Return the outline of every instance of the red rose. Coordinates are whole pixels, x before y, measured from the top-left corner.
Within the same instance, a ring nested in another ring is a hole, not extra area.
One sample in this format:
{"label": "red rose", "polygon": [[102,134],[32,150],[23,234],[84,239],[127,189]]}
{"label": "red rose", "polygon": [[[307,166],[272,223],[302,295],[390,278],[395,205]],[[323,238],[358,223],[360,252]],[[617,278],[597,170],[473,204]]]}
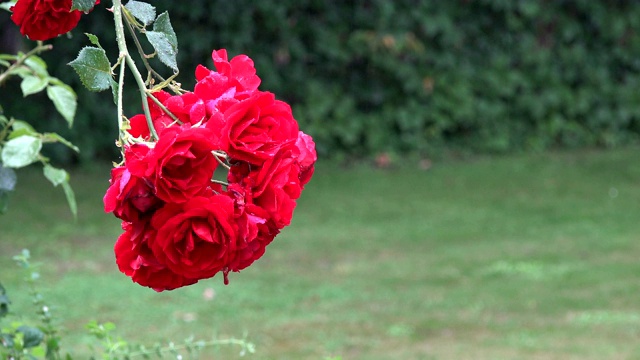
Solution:
{"label": "red rose", "polygon": [[267,212],[274,223],[277,229],[281,229],[289,225],[293,216],[293,213],[296,206],[296,202],[284,189],[269,186],[267,186],[260,196],[257,196],[254,200],[255,205],[259,206]]}
{"label": "red rose", "polygon": [[211,183],[211,179],[218,163],[211,151],[218,149],[217,141],[212,130],[201,127],[196,128],[172,126],[163,130],[160,134],[160,138],[153,148],[144,154],[144,145],[138,144],[130,147],[125,153],[125,161],[132,174],[151,180],[156,196],[166,202],[184,202],[206,189]]}
{"label": "red rose", "polygon": [[300,175],[300,184],[302,188],[310,179],[314,171],[314,165],[317,160],[317,156],[315,148],[315,143],[312,138],[312,137],[300,131],[297,140],[295,144],[298,149],[298,154],[296,158],[296,161],[300,167],[301,172]]}
{"label": "red rose", "polygon": [[208,197],[195,197],[182,204],[167,204],[156,212],[151,220],[151,224],[157,231],[155,238],[148,243],[153,253],[160,262],[176,273],[187,278],[202,279],[211,277],[224,268],[229,262],[236,248],[236,226],[234,220],[234,207],[233,200],[225,195],[215,195]]}
{"label": "red rose", "polygon": [[194,88],[194,93],[207,102],[207,106],[210,111],[214,109],[218,101],[222,99],[243,99],[248,97],[252,93],[256,91],[261,81],[256,72],[253,61],[247,55],[239,55],[228,61],[227,53],[225,49],[212,52],[212,58],[217,71],[213,71],[208,69],[202,65],[198,65],[195,72],[197,82]]}
{"label": "red rose", "polygon": [[[176,95],[172,96],[168,93],[164,91],[159,91],[152,94],[157,100],[183,124],[191,125],[206,122],[206,111],[204,101],[193,93],[188,92],[180,95]],[[158,134],[162,132],[164,128],[174,125],[176,125],[176,121],[162,110],[153,100],[148,99],[150,114],[154,128]],[[146,119],[142,113],[129,118],[130,126],[129,133],[134,137],[139,137],[143,139],[149,139],[150,133]]]}
{"label": "red rose", "polygon": [[283,189],[290,198],[295,199],[299,198],[301,191],[299,176],[300,172],[300,166],[294,161],[297,154],[297,149],[293,144],[281,149],[274,157],[269,159],[260,167],[255,169],[249,174],[253,188],[252,187],[254,197],[260,196],[268,187]]}
{"label": "red rose", "polygon": [[144,224],[138,224],[134,225],[124,222],[122,227],[125,231],[118,239],[115,244],[114,249],[116,260],[119,270],[129,277],[138,284],[152,288],[157,291],[169,290],[196,283],[197,279],[186,278],[171,271],[166,266],[159,263],[147,245],[147,241],[154,236],[154,231]]}
{"label": "red rose", "polygon": [[252,203],[251,192],[247,186],[237,183],[228,185],[228,194],[234,199],[235,209],[235,220],[238,226],[237,239],[237,246],[236,253],[227,267],[227,271],[233,271],[237,272],[247,267],[264,254],[266,246],[270,243],[279,232],[274,222],[269,220],[269,215],[267,211]]}
{"label": "red rose", "polygon": [[[77,26],[82,13],[77,10],[71,11],[72,4],[72,0],[20,0],[10,9],[14,12],[11,17],[12,21],[20,27],[20,32],[32,40],[47,40],[68,32]],[[99,0],[95,4],[99,4]]]}
{"label": "red rose", "polygon": [[111,176],[110,185],[103,199],[105,212],[113,212],[115,216],[123,220],[130,222],[139,220],[143,215],[152,211],[160,205],[161,201],[153,193],[153,189],[141,178],[132,175],[127,168],[121,166],[111,170]]}
{"label": "red rose", "polygon": [[280,148],[291,142],[295,142],[298,136],[298,125],[292,114],[289,105],[281,101],[275,100],[274,94],[267,92],[256,92],[252,96],[229,107],[224,113],[225,124],[222,133],[226,135],[222,142],[232,160],[246,161],[251,164],[260,166],[269,158],[274,156]]}

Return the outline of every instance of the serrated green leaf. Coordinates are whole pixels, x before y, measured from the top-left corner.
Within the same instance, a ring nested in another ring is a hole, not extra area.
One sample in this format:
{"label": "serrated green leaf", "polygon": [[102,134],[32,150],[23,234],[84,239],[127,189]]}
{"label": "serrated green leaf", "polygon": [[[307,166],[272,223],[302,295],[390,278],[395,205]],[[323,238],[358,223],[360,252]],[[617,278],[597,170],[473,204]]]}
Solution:
{"label": "serrated green leaf", "polygon": [[111,66],[104,50],[94,47],[85,47],[80,52],[77,58],[68,64],[68,65],[72,66],[80,78],[84,86],[88,88],[91,91],[100,91],[105,90],[110,87],[111,73]]}
{"label": "serrated green leaf", "polygon": [[48,164],[43,167],[43,171],[45,176],[53,185],[53,186],[57,186],[65,182],[69,182],[69,174],[63,169],[58,169]]}
{"label": "serrated green leaf", "polygon": [[148,31],[144,34],[146,34],[147,38],[154,48],[158,55],[159,60],[166,65],[176,71],[178,70],[176,57],[177,53],[177,48],[172,45],[168,37],[165,33],[153,31]]}
{"label": "serrated green leaf", "polygon": [[14,170],[6,167],[4,167],[0,163],[0,191],[8,192],[13,191],[17,182],[17,176]]}
{"label": "serrated green leaf", "polygon": [[159,15],[154,23],[153,27],[153,31],[164,33],[166,35],[169,42],[174,49],[177,54],[178,44],[177,37],[173,28],[170,21],[169,15],[167,11],[166,11]]}
{"label": "serrated green leaf", "polygon": [[49,76],[47,69],[47,65],[45,61],[39,57],[34,55],[29,56],[24,62],[25,66],[26,65],[39,76],[43,78],[48,78]]}
{"label": "serrated green leaf", "polygon": [[75,218],[77,218],[77,205],[74,193],[69,183],[68,182],[64,182],[61,184],[62,186],[65,194],[70,210]]}
{"label": "serrated green leaf", "polygon": [[96,1],[94,0],[73,0],[71,10],[79,10],[84,12],[88,12],[92,10],[95,5]]}
{"label": "serrated green leaf", "polygon": [[28,165],[38,160],[38,156],[42,146],[42,140],[37,137],[26,135],[22,135],[7,142],[2,149],[1,157],[3,166],[13,168],[20,168]]}
{"label": "serrated green leaf", "polygon": [[29,95],[37,93],[45,89],[48,83],[48,79],[35,76],[27,76],[23,78],[23,79],[20,85],[24,97]]}
{"label": "serrated green leaf", "polygon": [[85,34],[89,39],[90,42],[94,45],[101,49],[103,49],[101,45],[97,36],[93,34],[89,33],[85,33]]}
{"label": "serrated green leaf", "polygon": [[24,348],[29,348],[38,346],[44,339],[44,333],[39,329],[34,327],[24,326],[24,325],[17,328],[17,332],[22,333],[24,337]]}
{"label": "serrated green leaf", "polygon": [[77,106],[76,94],[71,88],[67,86],[54,85],[47,88],[47,94],[49,98],[53,102],[55,107],[58,111],[65,119],[70,127],[72,126]]}
{"label": "serrated green leaf", "polygon": [[134,17],[142,22],[145,26],[152,24],[156,16],[156,11],[155,7],[147,3],[132,0],[127,3],[125,7]]}
{"label": "serrated green leaf", "polygon": [[79,153],[79,148],[72,143],[56,133],[44,133],[43,136],[43,142],[58,142],[68,147],[78,153]]}

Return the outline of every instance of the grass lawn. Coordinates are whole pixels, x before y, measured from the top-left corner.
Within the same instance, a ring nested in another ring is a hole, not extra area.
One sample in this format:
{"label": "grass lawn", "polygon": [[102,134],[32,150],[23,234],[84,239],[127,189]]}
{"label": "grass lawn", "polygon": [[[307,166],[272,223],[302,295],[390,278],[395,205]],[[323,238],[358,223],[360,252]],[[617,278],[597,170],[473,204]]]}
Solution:
{"label": "grass lawn", "polygon": [[[640,148],[602,152],[593,151],[486,158],[437,164],[426,172],[409,167],[383,170],[360,166],[346,169],[322,162],[299,202],[293,224],[270,245],[264,257],[242,273],[230,274],[230,285],[224,286],[219,276],[187,288],[159,294],[135,284],[116,270],[111,246],[120,232],[118,220],[102,212],[101,198],[107,185],[108,165],[76,171],[71,179],[79,202],[79,220],[73,223],[60,190],[51,188],[34,169],[19,172],[20,181],[8,214],[0,218],[0,280],[7,288],[16,312],[31,312],[21,274],[9,258],[27,246],[42,265],[41,288],[67,334],[65,346],[87,352],[84,325],[91,320],[116,322],[120,334],[133,341],[149,343],[212,335],[242,337],[245,332],[256,347],[255,359],[323,359],[329,356],[354,359],[640,359]],[[219,358],[237,359],[237,349],[221,348]]]}

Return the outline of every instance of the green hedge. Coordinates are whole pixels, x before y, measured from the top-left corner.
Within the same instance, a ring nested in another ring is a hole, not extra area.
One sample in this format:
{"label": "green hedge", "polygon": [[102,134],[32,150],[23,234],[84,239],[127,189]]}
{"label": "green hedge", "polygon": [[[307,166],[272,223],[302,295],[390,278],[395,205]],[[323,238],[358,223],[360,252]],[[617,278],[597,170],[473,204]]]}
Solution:
{"label": "green hedge", "polygon": [[[180,43],[181,82],[187,86],[193,85],[193,70],[198,63],[210,64],[211,49],[225,47],[233,55],[245,52],[254,59],[265,88],[293,104],[295,117],[316,140],[320,155],[363,156],[384,152],[433,154],[451,148],[482,152],[498,152],[565,147],[602,146],[609,147],[638,142],[640,131],[640,2],[616,0],[601,1],[477,0],[428,1],[420,0],[370,0],[348,1],[316,0],[191,0],[187,1],[151,0],[160,9],[168,9]],[[112,105],[102,93],[98,98],[81,90],[83,103],[73,136],[90,157],[111,148],[115,137]],[[74,79],[74,73],[64,66],[85,42],[82,31],[98,34],[104,47],[113,47],[109,14],[103,9],[84,18],[72,42],[56,41],[54,45],[68,49],[68,56],[60,60],[54,75]],[[136,108],[140,102],[133,100],[128,109]],[[91,138],[78,139],[90,132]]]}

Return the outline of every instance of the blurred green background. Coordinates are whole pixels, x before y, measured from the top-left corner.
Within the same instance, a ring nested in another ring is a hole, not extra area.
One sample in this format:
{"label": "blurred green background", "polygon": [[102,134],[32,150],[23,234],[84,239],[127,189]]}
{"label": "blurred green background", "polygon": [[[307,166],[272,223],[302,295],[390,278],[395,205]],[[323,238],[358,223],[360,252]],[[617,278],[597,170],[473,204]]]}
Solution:
{"label": "blurred green background", "polygon": [[[257,346],[256,359],[323,359],[332,355],[347,359],[640,359],[639,248],[640,164],[637,160],[640,124],[640,2],[616,0],[588,1],[485,0],[415,1],[243,0],[150,0],[161,11],[168,10],[179,40],[180,79],[186,89],[193,85],[195,64],[211,65],[211,49],[227,48],[231,55],[246,54],[255,60],[263,86],[289,102],[301,127],[315,138],[321,158],[316,174],[302,196],[291,227],[284,230],[259,262],[239,274],[232,274],[229,287],[216,277],[185,289],[158,294],[138,286],[116,270],[111,247],[120,232],[118,220],[102,212],[101,198],[108,184],[109,160],[117,160],[115,110],[109,95],[85,92],[67,64],[88,41],[82,32],[96,33],[111,56],[116,54],[110,14],[102,6],[84,18],[71,37],[52,41],[57,50],[46,55],[51,74],[74,85],[81,101],[75,127],[69,130],[44,97],[32,96],[23,101],[16,82],[4,86],[0,100],[6,111],[35,123],[39,131],[58,131],[81,147],[79,158],[59,146],[48,149],[57,162],[83,164],[73,170],[71,183],[77,194],[80,215],[74,224],[60,189],[52,189],[36,168],[23,169],[7,215],[0,217],[0,279],[9,291],[15,312],[27,314],[32,309],[20,273],[9,258],[27,246],[42,263],[42,288],[67,336],[64,347],[87,354],[85,323],[91,320],[114,321],[126,338],[146,343],[212,335],[241,336],[246,331]],[[136,90],[127,97],[126,114],[141,112]],[[220,349],[216,356],[236,358],[235,349]],[[374,158],[380,169],[366,164]]]}
{"label": "blurred green background", "polygon": [[[584,147],[614,147],[638,142],[640,131],[640,2],[611,0],[514,1],[510,0],[395,1],[381,0],[340,1],[322,0],[277,0],[249,1],[196,0],[186,1],[152,0],[159,11],[168,10],[179,39],[180,80],[187,89],[193,85],[196,64],[211,66],[211,49],[228,48],[230,55],[246,54],[254,59],[263,83],[262,88],[293,104],[294,114],[305,130],[315,138],[320,156],[338,158],[368,158],[380,153],[415,153],[432,158],[447,152],[488,153]],[[68,133],[63,122],[52,119],[50,109],[12,100],[20,98],[19,92],[3,94],[3,106],[39,123],[39,129],[65,132],[83,149],[82,159],[114,154],[115,123],[112,118],[113,106],[103,95],[83,92],[75,74],[65,63],[74,59],[81,46],[90,44],[82,32],[97,34],[112,57],[116,54],[110,14],[102,4],[72,32],[73,39],[61,38],[53,41],[57,51],[45,55],[53,73],[78,88],[81,102],[76,127]],[[141,113],[138,98],[132,91],[126,114]],[[36,96],[29,99],[41,103]]]}

